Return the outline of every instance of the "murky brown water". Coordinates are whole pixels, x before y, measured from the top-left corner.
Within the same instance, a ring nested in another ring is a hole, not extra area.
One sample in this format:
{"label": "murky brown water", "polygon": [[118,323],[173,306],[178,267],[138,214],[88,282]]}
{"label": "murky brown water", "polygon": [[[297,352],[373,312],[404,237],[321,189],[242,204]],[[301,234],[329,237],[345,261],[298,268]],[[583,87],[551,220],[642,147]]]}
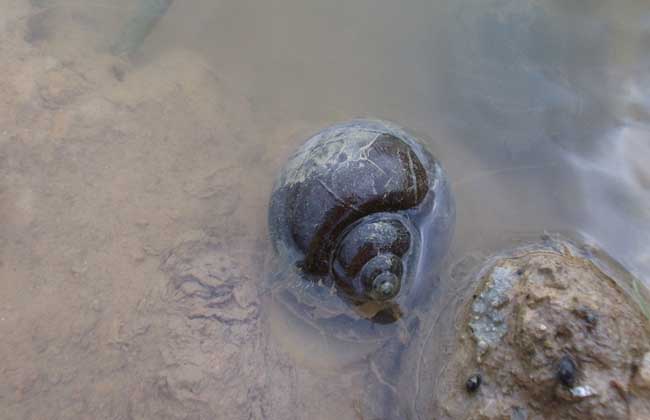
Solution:
{"label": "murky brown water", "polygon": [[516,239],[548,231],[582,232],[650,283],[650,172],[645,164],[650,155],[649,73],[650,9],[646,2],[465,0],[448,2],[367,0],[316,2],[176,1],[131,58],[118,58],[109,53],[124,24],[137,8],[127,1],[0,0],[0,357],[0,417],[4,419],[251,419],[373,419],[388,415],[381,403],[392,404],[400,372],[390,370],[391,349],[373,359],[368,348],[334,341],[309,326],[275,313],[263,286],[268,273],[267,204],[272,182],[290,153],[312,133],[332,123],[360,116],[390,119],[418,134],[448,170],[459,216],[450,264],[475,251],[490,252],[511,245]]}

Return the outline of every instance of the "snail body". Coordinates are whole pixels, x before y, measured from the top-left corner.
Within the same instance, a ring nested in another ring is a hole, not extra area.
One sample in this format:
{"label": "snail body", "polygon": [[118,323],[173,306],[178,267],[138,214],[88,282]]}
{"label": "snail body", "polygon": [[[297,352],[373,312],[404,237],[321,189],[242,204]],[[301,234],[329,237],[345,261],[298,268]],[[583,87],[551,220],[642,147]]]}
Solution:
{"label": "snail body", "polygon": [[408,307],[421,294],[416,292],[424,286],[432,286],[435,273],[449,245],[455,219],[454,207],[446,177],[438,161],[416,140],[399,127],[383,121],[357,120],[328,128],[314,135],[290,158],[279,178],[272,193],[269,214],[270,236],[279,259],[298,272],[301,279],[331,290],[335,289],[338,296],[357,306],[372,304],[375,309],[395,305]]}

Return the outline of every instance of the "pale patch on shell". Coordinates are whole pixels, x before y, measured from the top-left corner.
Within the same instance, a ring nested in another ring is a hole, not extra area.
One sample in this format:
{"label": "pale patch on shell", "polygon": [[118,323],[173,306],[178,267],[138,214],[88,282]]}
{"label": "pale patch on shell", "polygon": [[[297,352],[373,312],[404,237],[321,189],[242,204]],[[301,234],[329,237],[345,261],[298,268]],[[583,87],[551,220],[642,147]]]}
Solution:
{"label": "pale patch on shell", "polygon": [[366,161],[374,167],[379,167],[367,156],[367,150],[374,140],[383,134],[390,134],[401,139],[410,138],[405,132],[390,123],[382,121],[372,121],[358,120],[332,127],[313,136],[289,159],[284,174],[284,181],[286,185],[291,185],[304,182],[315,174],[324,170],[330,162],[338,162],[340,157],[344,156],[346,161]]}

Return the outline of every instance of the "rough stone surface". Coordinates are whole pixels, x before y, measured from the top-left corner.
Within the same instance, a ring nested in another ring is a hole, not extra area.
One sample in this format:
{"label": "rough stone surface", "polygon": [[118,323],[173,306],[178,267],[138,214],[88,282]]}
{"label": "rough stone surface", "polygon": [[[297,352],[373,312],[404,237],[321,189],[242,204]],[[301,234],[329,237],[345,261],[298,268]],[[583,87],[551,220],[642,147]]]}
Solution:
{"label": "rough stone surface", "polygon": [[[460,350],[453,355],[444,370],[453,375],[448,381],[458,384],[433,397],[440,412],[436,418],[497,420],[504,419],[635,419],[650,418],[650,392],[647,388],[650,344],[650,324],[639,307],[621,287],[589,260],[577,254],[573,248],[533,249],[495,260],[481,275],[478,289],[472,295],[465,313],[460,319],[461,327],[457,345]],[[464,389],[464,380],[474,372],[480,372],[484,381],[478,391],[469,396]]]}

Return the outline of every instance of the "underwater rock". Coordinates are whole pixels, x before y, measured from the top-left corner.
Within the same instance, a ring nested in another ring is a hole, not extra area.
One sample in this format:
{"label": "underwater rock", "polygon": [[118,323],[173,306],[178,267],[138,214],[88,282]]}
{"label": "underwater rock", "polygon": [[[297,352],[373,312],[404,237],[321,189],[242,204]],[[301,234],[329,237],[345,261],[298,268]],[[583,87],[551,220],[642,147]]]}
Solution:
{"label": "underwater rock", "polygon": [[[490,259],[477,274],[469,275],[465,282],[470,286],[445,324],[457,331],[454,337],[437,340],[435,332],[423,340],[416,340],[405,356],[405,374],[412,374],[412,366],[427,367],[416,374],[415,400],[406,411],[418,413],[419,418],[492,420],[517,418],[540,419],[633,419],[650,418],[650,391],[645,387],[650,346],[650,323],[639,304],[629,292],[633,278],[614,262],[603,258],[604,254],[588,247],[577,246],[560,238],[548,238],[542,243],[523,247]],[[482,376],[481,387],[471,395],[466,392],[466,378],[478,372]],[[429,359],[442,351],[446,356],[433,361]]]}

